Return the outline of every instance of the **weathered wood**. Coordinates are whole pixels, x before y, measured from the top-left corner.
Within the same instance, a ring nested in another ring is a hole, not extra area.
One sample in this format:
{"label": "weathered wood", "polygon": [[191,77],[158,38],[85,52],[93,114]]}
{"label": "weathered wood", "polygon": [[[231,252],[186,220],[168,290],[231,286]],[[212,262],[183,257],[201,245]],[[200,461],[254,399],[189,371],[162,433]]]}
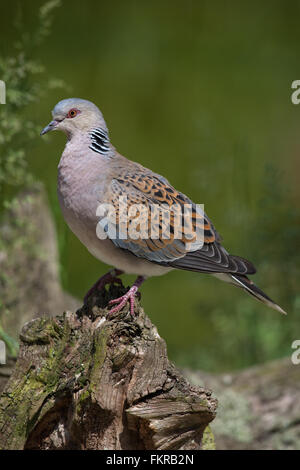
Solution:
{"label": "weathered wood", "polygon": [[11,209],[6,211],[1,218],[0,237],[0,325],[4,332],[16,340],[18,339],[22,326],[33,318],[39,316],[38,311],[49,316],[62,312],[66,307],[73,310],[79,308],[81,303],[62,290],[59,275],[59,261],[55,225],[47,201],[46,192],[41,184],[37,184],[19,195]]}
{"label": "weathered wood", "polygon": [[[126,290],[122,287],[111,286],[108,292],[104,290],[86,306],[74,313],[68,312],[61,316],[35,319],[25,325],[20,335],[21,345],[16,367],[0,398],[0,448],[7,449],[197,449],[210,447],[212,439],[207,426],[214,418],[217,404],[210,391],[190,385],[168,360],[165,341],[159,336],[156,328],[145,314],[139,303],[135,305],[135,317],[130,316],[127,305],[120,314],[110,315],[106,307],[109,299],[122,295]],[[202,435],[206,427],[205,442]]]}

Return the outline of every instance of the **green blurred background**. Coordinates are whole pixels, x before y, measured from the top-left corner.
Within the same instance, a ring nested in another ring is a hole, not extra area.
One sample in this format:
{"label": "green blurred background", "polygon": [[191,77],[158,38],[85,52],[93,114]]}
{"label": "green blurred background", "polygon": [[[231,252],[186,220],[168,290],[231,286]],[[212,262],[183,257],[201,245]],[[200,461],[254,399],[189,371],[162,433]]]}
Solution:
{"label": "green blurred background", "polygon": [[[223,237],[225,247],[231,252],[251,259],[258,269],[255,281],[290,314],[284,317],[253,300],[241,291],[204,275],[186,272],[173,272],[163,277],[149,279],[142,288],[142,304],[167,342],[170,357],[179,365],[218,371],[239,368],[290,354],[292,341],[300,337],[299,251],[300,243],[299,191],[300,107],[291,103],[291,82],[300,78],[300,2],[296,1],[169,1],[64,1],[55,12],[51,33],[31,55],[45,66],[45,77],[56,77],[65,81],[64,88],[48,90],[40,101],[27,106],[22,112],[24,122],[30,118],[42,128],[51,118],[50,111],[59,99],[74,96],[92,100],[101,108],[109,127],[112,142],[122,154],[167,177],[173,185],[199,203],[204,203],[206,211]],[[65,143],[64,135],[54,134],[43,140],[36,133],[26,154],[29,169],[46,187],[57,228],[63,287],[76,296],[81,298],[91,285],[108,268],[91,256],[64,224],[58,205],[56,191],[57,165]],[[1,56],[12,55],[16,32],[13,21],[20,17],[25,32],[33,30],[42,1],[1,2],[0,37]],[[126,277],[126,284],[132,283],[133,277]]]}

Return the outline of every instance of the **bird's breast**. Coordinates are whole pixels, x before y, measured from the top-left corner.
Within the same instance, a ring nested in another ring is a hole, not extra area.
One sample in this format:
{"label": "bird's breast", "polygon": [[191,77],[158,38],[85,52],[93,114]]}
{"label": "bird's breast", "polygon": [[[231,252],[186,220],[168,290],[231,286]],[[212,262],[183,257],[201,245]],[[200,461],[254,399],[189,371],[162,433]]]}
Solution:
{"label": "bird's breast", "polygon": [[137,257],[129,251],[118,248],[111,240],[107,239],[102,240],[97,237],[97,225],[100,219],[96,214],[99,204],[105,200],[107,189],[107,181],[109,182],[108,172],[101,168],[97,161],[93,166],[88,162],[79,156],[77,159],[67,154],[63,154],[58,169],[58,195],[59,201],[63,215],[69,227],[72,231],[86,247],[92,255],[107,264],[112,265],[128,273],[149,276],[156,275],[160,275],[172,269],[160,266],[142,258]]}
{"label": "bird's breast", "polygon": [[97,218],[96,214],[97,208],[101,201],[104,190],[105,183],[101,169],[96,167],[93,161],[83,156],[71,155],[73,156],[63,154],[58,167],[58,197],[63,215],[68,225],[78,238],[84,243],[83,238],[87,232],[93,232],[93,237],[96,234]]}

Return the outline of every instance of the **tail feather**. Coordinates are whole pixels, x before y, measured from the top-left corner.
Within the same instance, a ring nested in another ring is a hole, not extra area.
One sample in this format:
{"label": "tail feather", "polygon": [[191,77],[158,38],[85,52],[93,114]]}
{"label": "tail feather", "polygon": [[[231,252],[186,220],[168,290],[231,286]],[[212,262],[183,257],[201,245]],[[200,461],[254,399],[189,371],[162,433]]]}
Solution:
{"label": "tail feather", "polygon": [[246,291],[247,293],[263,303],[271,308],[280,312],[281,313],[286,315],[287,313],[278,305],[270,298],[245,275],[222,274],[214,275],[222,280],[230,283]]}

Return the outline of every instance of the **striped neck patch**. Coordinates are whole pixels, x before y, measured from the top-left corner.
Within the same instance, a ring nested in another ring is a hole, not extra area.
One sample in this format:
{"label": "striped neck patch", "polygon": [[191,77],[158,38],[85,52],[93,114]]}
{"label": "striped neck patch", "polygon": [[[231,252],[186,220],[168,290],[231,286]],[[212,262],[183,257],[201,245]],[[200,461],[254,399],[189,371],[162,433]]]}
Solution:
{"label": "striped neck patch", "polygon": [[103,155],[104,155],[108,154],[110,150],[110,146],[109,145],[110,143],[107,131],[104,130],[100,128],[97,128],[88,133],[91,139],[91,145],[88,147],[92,150]]}

